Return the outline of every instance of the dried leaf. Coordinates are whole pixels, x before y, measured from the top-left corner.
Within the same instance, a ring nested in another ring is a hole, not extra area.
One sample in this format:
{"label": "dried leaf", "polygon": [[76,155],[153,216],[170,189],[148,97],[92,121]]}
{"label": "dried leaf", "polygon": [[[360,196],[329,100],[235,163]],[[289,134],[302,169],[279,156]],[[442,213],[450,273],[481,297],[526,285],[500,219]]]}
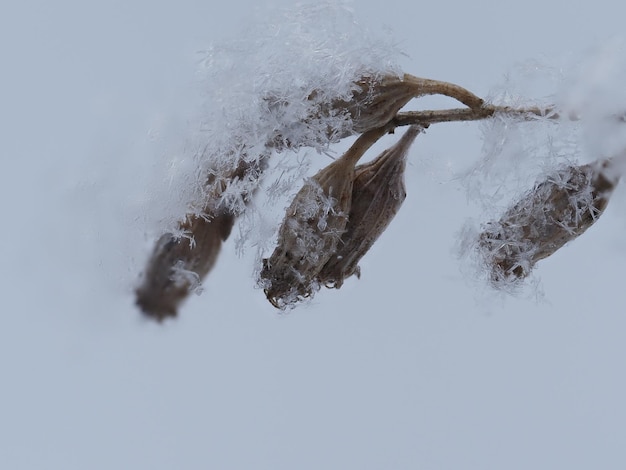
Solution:
{"label": "dried leaf", "polygon": [[[438,94],[451,97],[473,109],[477,109],[483,107],[483,100],[460,86],[446,82],[416,77],[409,74],[398,75],[386,74],[381,76],[375,75],[362,77],[354,83],[354,91],[349,100],[337,99],[326,102],[326,95],[321,90],[315,90],[307,96],[310,102],[317,102],[317,106],[312,106],[313,112],[302,120],[301,124],[309,124],[323,118],[346,114],[351,118],[352,126],[345,129],[329,128],[327,137],[338,139],[357,133],[362,133],[385,126],[393,120],[398,112],[412,99],[427,95]],[[276,134],[269,140],[268,145],[278,151],[288,148],[295,148],[312,143],[293,141],[285,138],[285,130],[277,129]],[[268,106],[277,112],[290,104],[281,98],[281,93],[269,94],[265,98]],[[289,134],[295,134],[291,128]]]}

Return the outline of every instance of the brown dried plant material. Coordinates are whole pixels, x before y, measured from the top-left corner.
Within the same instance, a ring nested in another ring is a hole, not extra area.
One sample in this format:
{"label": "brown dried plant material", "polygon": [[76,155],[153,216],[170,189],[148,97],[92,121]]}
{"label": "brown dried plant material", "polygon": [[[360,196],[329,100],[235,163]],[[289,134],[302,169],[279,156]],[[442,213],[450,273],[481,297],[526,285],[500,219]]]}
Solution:
{"label": "brown dried plant material", "polygon": [[[223,243],[229,236],[237,216],[230,210],[219,206],[218,202],[229,182],[235,182],[243,178],[258,178],[265,165],[264,157],[258,161],[248,162],[241,158],[236,168],[222,168],[211,173],[207,180],[209,191],[206,203],[200,214],[188,214],[178,227],[180,235],[165,233],[158,240],[145,270],[142,275],[141,283],[136,290],[136,303],[145,315],[161,321],[167,317],[175,317],[179,306],[192,292],[200,289],[200,284],[215,264]],[[247,200],[251,195],[241,194],[242,199]]]}
{"label": "brown dried plant material", "polygon": [[168,233],[161,236],[156,245],[143,276],[143,281],[136,291],[136,303],[146,315],[161,321],[167,317],[174,317],[181,302],[193,291],[199,288],[201,282],[214,265],[219,253],[222,243],[230,234],[235,218],[233,214],[221,214],[210,219],[199,217],[189,217],[179,227],[189,236],[181,237]]}
{"label": "brown dried plant material", "polygon": [[345,229],[351,204],[355,165],[365,152],[387,131],[384,127],[366,133],[360,136],[345,154],[308,180],[294,198],[287,211],[278,233],[278,244],[270,258],[264,259],[260,277],[267,299],[277,308],[285,308],[294,304],[299,300],[310,296],[317,287],[315,280],[319,272],[334,252]]}
{"label": "brown dried plant material", "polygon": [[[391,160],[404,163],[401,157],[380,157],[374,162],[354,168],[361,155],[384,133],[405,125],[427,127],[433,123],[484,119],[500,113],[533,120],[536,115],[552,119],[573,118],[561,115],[552,108],[513,108],[484,104],[482,99],[456,84],[404,75],[364,75],[354,83],[353,92],[348,100],[333,100],[321,90],[303,96],[310,101],[312,111],[302,116],[295,109],[293,124],[277,118],[276,123],[287,122],[288,132],[279,124],[265,144],[267,152],[329,143],[356,133],[363,133],[346,155],[310,180],[296,197],[279,231],[279,245],[270,258],[265,260],[261,276],[267,296],[276,307],[283,308],[310,294],[322,284],[339,288],[345,278],[358,273],[358,262],[388,225],[402,203],[404,188],[397,190],[398,199],[388,199],[379,180],[389,179],[399,189],[403,167],[389,170]],[[241,208],[251,198],[263,168],[249,163],[239,152],[230,159],[219,159],[224,165],[208,178],[202,202],[191,210],[177,228],[185,235],[165,234],[157,242],[136,293],[136,302],[146,315],[159,320],[175,315],[180,304],[200,283],[213,266]],[[494,283],[526,276],[534,264],[583,232],[602,212],[616,180],[607,177],[599,168],[610,165],[608,161],[595,166],[573,167],[557,175],[561,183],[549,180],[536,187],[536,197],[531,194],[504,215],[501,221],[488,223],[479,244],[492,271]],[[452,97],[468,108],[397,113],[412,99],[434,94]],[[271,111],[289,113],[288,104],[277,95],[264,98]],[[592,189],[583,191],[580,175],[590,178]],[[232,211],[229,198],[236,198],[240,209]],[[573,221],[567,217],[570,212],[577,214]],[[285,140],[281,133],[289,134],[292,141]],[[343,251],[330,260],[337,249]]]}
{"label": "brown dried plant material", "polygon": [[406,197],[404,175],[408,150],[417,136],[422,130],[422,126],[411,126],[394,146],[386,150],[371,162],[356,167],[352,193],[352,203],[345,231],[337,247],[337,251],[333,254],[318,275],[319,282],[329,287],[340,288],[345,279],[355,274],[360,277],[358,263],[388,226],[399,210]]}
{"label": "brown dried plant material", "polygon": [[493,285],[497,287],[506,287],[527,276],[537,262],[551,255],[567,243],[575,239],[595,223],[606,207],[618,179],[614,177],[610,160],[603,160],[580,166],[569,166],[557,172],[538,185],[505,213],[500,220],[486,224],[478,239],[478,247],[490,270],[490,277]]}
{"label": "brown dried plant material", "polygon": [[334,101],[331,106],[334,112],[347,112],[351,117],[353,131],[359,133],[383,126],[392,120],[400,109],[404,107],[411,99],[421,95],[421,88],[412,81],[408,79],[409,75],[401,76],[386,75],[381,77],[364,77],[355,82],[356,88],[350,101],[338,100]]}
{"label": "brown dried plant material", "polygon": [[347,110],[353,121],[353,129],[357,132],[362,132],[385,125],[395,117],[398,111],[402,108],[413,98],[438,94],[454,98],[472,109],[477,109],[483,106],[483,100],[460,86],[446,82],[421,78],[408,74],[402,76],[386,75],[380,78],[364,77],[355,83],[360,90],[355,92],[349,102],[337,101],[333,103],[333,108]]}
{"label": "brown dried plant material", "polygon": [[[296,228],[302,232],[266,261],[262,277],[271,287],[267,289],[268,298],[278,306],[290,293],[304,297],[310,295],[316,275],[335,249],[339,238],[343,232],[351,202],[351,188],[354,166],[362,154],[385,132],[391,128],[390,123],[401,108],[413,98],[428,94],[441,94],[452,97],[473,108],[481,106],[483,101],[457,85],[405,75],[401,76],[364,77],[355,83],[355,91],[351,100],[320,104],[320,114],[348,113],[353,121],[353,132],[364,133],[345,156],[314,177],[302,190],[294,202],[292,213],[282,225],[280,239],[287,241]],[[207,179],[206,204],[198,211],[188,214],[178,227],[183,237],[168,233],[162,235],[156,244],[136,292],[136,303],[146,315],[161,320],[169,316],[175,316],[179,306],[190,293],[195,290],[214,265],[224,240],[228,237],[236,218],[236,214],[217,207],[225,189],[231,182],[263,171],[241,157],[237,157],[236,167],[218,170]],[[267,147],[277,150],[300,143],[284,142],[279,136],[267,142]],[[291,268],[286,270],[290,257],[298,258]],[[310,100],[320,99],[315,92],[308,96]],[[244,199],[251,195],[241,194]],[[269,105],[278,106],[279,102]],[[312,207],[318,207],[317,213]]]}
{"label": "brown dried plant material", "polygon": [[[483,100],[467,90],[457,85],[441,81],[421,78],[408,74],[398,75],[387,74],[380,76],[363,76],[354,83],[354,91],[349,100],[336,99],[332,101],[324,102],[325,96],[321,91],[314,91],[308,95],[308,101],[319,102],[313,113],[301,121],[305,124],[315,122],[321,118],[347,114],[353,122],[350,129],[328,129],[328,137],[339,139],[385,126],[395,119],[398,112],[412,99],[427,95],[441,95],[453,98],[469,107],[474,114],[481,112],[484,104]],[[278,128],[276,134],[270,138],[267,145],[278,151],[301,146],[304,142],[295,142],[286,140]],[[279,98],[280,94],[270,94],[264,98],[268,106],[277,113],[289,103]],[[489,115],[494,114],[492,109]]]}

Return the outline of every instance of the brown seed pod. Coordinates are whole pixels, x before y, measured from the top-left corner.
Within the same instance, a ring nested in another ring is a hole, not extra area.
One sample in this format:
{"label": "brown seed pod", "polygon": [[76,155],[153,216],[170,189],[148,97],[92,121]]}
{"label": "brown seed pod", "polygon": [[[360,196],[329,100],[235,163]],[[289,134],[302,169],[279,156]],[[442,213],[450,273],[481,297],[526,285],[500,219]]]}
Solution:
{"label": "brown seed pod", "polygon": [[[227,168],[212,172],[207,181],[208,193],[208,200],[200,215],[188,214],[178,227],[183,236],[178,236],[171,233],[163,234],[157,242],[143,274],[140,285],[136,290],[136,303],[145,315],[160,321],[168,317],[176,316],[178,307],[192,292],[199,288],[201,282],[214,265],[221,249],[222,242],[228,238],[237,216],[227,209],[218,207],[218,203],[228,182],[236,181],[243,178],[258,179],[265,166],[265,156],[257,162],[247,162],[242,158],[236,168]],[[248,200],[251,194],[240,194],[244,201]]]}
{"label": "brown seed pod", "polygon": [[334,110],[346,111],[352,119],[352,129],[358,133],[383,126],[393,119],[399,110],[403,107],[413,98],[421,95],[421,87],[413,81],[408,79],[409,75],[401,76],[386,75],[382,77],[364,77],[355,83],[356,89],[350,101],[337,100],[331,105]]}
{"label": "brown seed pod", "polygon": [[[328,136],[339,139],[385,126],[392,121],[398,112],[402,108],[412,99],[427,95],[438,94],[454,98],[472,109],[480,108],[483,104],[483,100],[460,86],[446,82],[421,78],[408,74],[397,75],[387,74],[381,76],[375,75],[362,77],[354,83],[354,90],[349,100],[337,99],[325,102],[325,96],[321,91],[315,90],[308,95],[308,100],[317,103],[313,113],[301,121],[305,124],[327,117],[346,114],[351,118],[352,126],[348,129],[328,129]],[[278,151],[311,143],[289,141],[283,137],[283,132],[279,128],[275,135],[270,138],[267,145]],[[267,106],[279,114],[289,103],[280,97],[280,93],[270,94],[264,98]]]}
{"label": "brown seed pod", "polygon": [[329,287],[340,288],[345,279],[355,274],[360,275],[358,263],[385,230],[400,208],[406,197],[404,174],[408,150],[422,129],[420,126],[411,126],[394,146],[386,150],[371,162],[356,167],[352,193],[352,203],[345,231],[337,247],[337,251],[331,256],[318,275],[319,282]]}
{"label": "brown seed pod", "polygon": [[210,219],[195,217],[188,218],[180,227],[190,238],[176,236],[170,233],[163,234],[156,244],[143,276],[142,283],[136,290],[136,303],[145,314],[159,321],[167,317],[176,317],[178,305],[197,287],[214,265],[220,250],[222,242],[229,236],[235,217],[231,214],[223,214]]}
{"label": "brown seed pod", "polygon": [[264,258],[260,277],[267,299],[277,308],[286,308],[299,300],[310,296],[317,287],[315,282],[317,274],[335,251],[339,240],[344,232],[351,203],[355,166],[358,160],[372,144],[386,132],[384,128],[368,132],[359,137],[348,151],[341,157],[309,179],[297,194],[288,208],[278,234],[278,245],[268,260]]}
{"label": "brown seed pod", "polygon": [[402,76],[386,75],[382,77],[364,77],[355,83],[359,89],[353,95],[349,102],[339,101],[333,102],[333,108],[347,110],[353,121],[353,129],[357,132],[364,132],[370,129],[383,126],[392,120],[400,109],[406,105],[412,98],[428,95],[439,94],[456,99],[471,108],[480,108],[483,104],[483,100],[457,85],[446,82],[416,77],[409,74],[403,74]]}
{"label": "brown seed pod", "polygon": [[500,220],[487,223],[479,237],[478,247],[489,269],[492,284],[497,287],[505,287],[527,276],[537,262],[551,255],[567,243],[576,238],[594,224],[606,207],[617,180],[610,174],[611,160],[602,160],[586,165],[565,167],[538,184],[515,205],[505,212]]}

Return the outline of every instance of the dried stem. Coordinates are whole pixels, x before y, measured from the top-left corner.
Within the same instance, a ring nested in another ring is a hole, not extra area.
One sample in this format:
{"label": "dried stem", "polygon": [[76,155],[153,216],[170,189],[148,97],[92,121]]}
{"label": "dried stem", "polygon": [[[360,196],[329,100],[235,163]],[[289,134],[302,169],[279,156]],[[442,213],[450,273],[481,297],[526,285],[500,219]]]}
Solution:
{"label": "dried stem", "polygon": [[[471,109],[465,108],[456,108],[437,110],[414,111],[397,113],[393,120],[394,127],[413,125],[419,125],[426,127],[431,124],[447,122],[458,122],[482,120],[499,115],[514,117],[528,121],[539,119],[579,121],[584,118],[576,112],[565,114],[557,112],[555,107],[551,106],[542,107],[534,106],[517,108],[513,107],[485,104],[480,107]],[[626,113],[610,114],[606,119],[622,123],[626,122]]]}
{"label": "dried stem", "polygon": [[437,80],[427,79],[416,77],[409,74],[404,74],[404,81],[413,84],[418,92],[416,96],[433,95],[441,95],[450,97],[455,99],[472,109],[477,109],[482,107],[484,103],[482,99],[461,86],[447,82]]}
{"label": "dried stem", "polygon": [[[515,108],[506,106],[488,105],[484,105],[480,107],[472,109],[464,108],[456,108],[450,109],[417,111],[398,113],[392,122],[397,126],[418,125],[426,126],[433,124],[445,122],[457,122],[481,120],[492,117],[496,115],[502,115],[518,117],[524,120],[534,120],[538,118],[544,118],[556,120],[560,119],[564,116],[554,111],[553,107],[542,107]],[[567,116],[567,120],[579,120],[579,115],[571,115]]]}

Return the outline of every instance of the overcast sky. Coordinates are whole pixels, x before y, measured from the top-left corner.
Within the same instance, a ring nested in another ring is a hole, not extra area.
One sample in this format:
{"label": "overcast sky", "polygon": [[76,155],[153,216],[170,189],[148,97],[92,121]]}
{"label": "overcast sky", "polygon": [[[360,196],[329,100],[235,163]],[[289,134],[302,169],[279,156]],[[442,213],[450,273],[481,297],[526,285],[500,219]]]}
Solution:
{"label": "overcast sky", "polygon": [[[624,195],[619,192],[600,221],[583,236],[537,267],[539,286],[517,297],[502,298],[471,280],[454,253],[459,231],[468,218],[482,215],[453,175],[481,157],[481,133],[478,124],[434,125],[413,147],[407,172],[408,197],[398,217],[362,263],[362,279],[350,279],[341,290],[321,292],[312,303],[281,317],[252,280],[254,252],[237,255],[233,239],[229,240],[201,295],[189,299],[177,320],[158,325],[142,319],[133,304],[132,289],[152,239],[129,214],[142,203],[139,189],[166,159],[168,149],[157,144],[184,141],[197,90],[198,51],[234,36],[283,2],[181,0],[173,2],[134,0],[99,2],[60,0],[7,2],[0,7],[0,129],[3,169],[0,175],[3,233],[0,251],[4,302],[0,316],[0,467],[10,469],[434,469],[623,469],[626,465],[626,379],[623,368],[626,321],[622,266],[626,261]],[[392,35],[404,53],[401,66],[410,74],[456,82],[485,97],[517,64],[583,55],[623,31],[624,9],[615,1],[578,2],[554,1],[412,2],[363,0],[351,4],[357,21],[372,30]]]}

